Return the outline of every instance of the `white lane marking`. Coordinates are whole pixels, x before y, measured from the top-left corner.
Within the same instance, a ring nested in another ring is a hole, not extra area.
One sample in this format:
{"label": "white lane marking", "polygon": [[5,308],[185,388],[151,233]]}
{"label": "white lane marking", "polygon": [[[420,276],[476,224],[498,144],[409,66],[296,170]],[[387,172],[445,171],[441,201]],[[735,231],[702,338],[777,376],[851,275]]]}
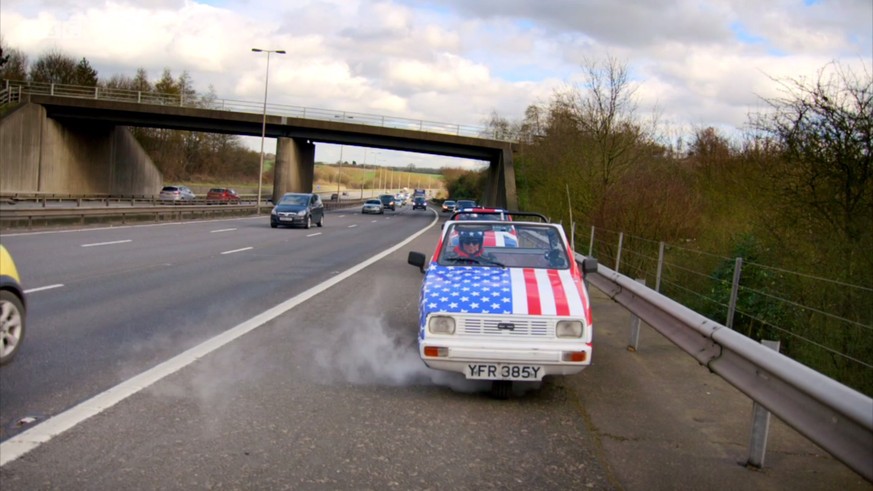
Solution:
{"label": "white lane marking", "polygon": [[371,220],[371,223],[376,223],[379,221],[377,220]]}
{"label": "white lane marking", "polygon": [[126,225],[121,225],[106,227],[101,227],[78,229],[54,230],[12,233],[4,232],[3,237],[43,235],[83,232],[90,232],[106,230],[115,230],[131,228],[154,227],[197,225],[207,222],[232,221],[241,220],[263,220],[264,216],[260,216],[197,220],[193,220],[180,222],[166,222],[154,224]]}
{"label": "white lane marking", "polygon": [[210,233],[216,233],[232,231],[236,231],[238,229],[236,228],[228,228],[226,229],[219,229],[210,231]]}
{"label": "white lane marking", "polygon": [[353,228],[357,227],[357,224],[351,224],[353,225],[349,225],[348,228]]}
{"label": "white lane marking", "polygon": [[318,232],[314,233],[306,235],[308,237],[312,237],[317,236],[322,234],[322,232]]}
{"label": "white lane marking", "polygon": [[438,222],[438,216],[429,225],[396,245],[321,283],[208,340],[153,367],[29,429],[0,443],[0,467],[34,449],[91,417],[100,413],[129,397],[169,376],[203,357],[274,319],[320,293],[341,282],[401,248],[422,234]]}
{"label": "white lane marking", "polygon": [[221,253],[222,255],[235,253],[250,250],[254,248],[252,247],[247,247],[238,249],[235,250],[225,251]]}
{"label": "white lane marking", "polygon": [[119,244],[131,242],[133,241],[129,239],[127,240],[122,240],[98,243],[82,244],[81,247],[90,247]]}
{"label": "white lane marking", "polygon": [[25,294],[29,294],[35,292],[48,290],[58,288],[60,288],[64,286],[63,284],[56,284],[52,285],[49,285],[41,287],[37,287],[25,290],[24,291]]}

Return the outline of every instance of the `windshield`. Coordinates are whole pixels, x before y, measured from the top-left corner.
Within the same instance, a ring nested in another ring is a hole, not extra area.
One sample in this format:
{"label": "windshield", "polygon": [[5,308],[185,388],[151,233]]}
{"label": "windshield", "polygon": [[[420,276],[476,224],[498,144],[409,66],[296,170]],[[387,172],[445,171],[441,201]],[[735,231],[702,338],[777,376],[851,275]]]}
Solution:
{"label": "windshield", "polygon": [[279,204],[286,205],[307,205],[309,201],[308,195],[287,195],[282,198]]}
{"label": "windshield", "polygon": [[570,262],[565,242],[558,226],[546,224],[513,222],[512,226],[504,222],[495,221],[489,222],[471,222],[461,223],[451,221],[445,232],[442,250],[438,259],[439,265],[472,265],[529,268],[568,269]]}

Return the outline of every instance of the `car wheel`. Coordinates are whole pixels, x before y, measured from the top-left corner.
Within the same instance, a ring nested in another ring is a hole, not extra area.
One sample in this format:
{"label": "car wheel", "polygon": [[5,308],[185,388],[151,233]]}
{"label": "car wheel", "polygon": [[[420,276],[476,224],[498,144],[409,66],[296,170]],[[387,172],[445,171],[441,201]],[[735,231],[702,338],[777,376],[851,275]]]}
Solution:
{"label": "car wheel", "polygon": [[502,380],[496,380],[492,382],[491,393],[492,397],[502,400],[506,400],[511,396],[512,392],[512,381]]}
{"label": "car wheel", "polygon": [[324,215],[322,212],[322,214],[318,222],[317,221],[317,226],[319,227],[323,227],[324,219]]}
{"label": "car wheel", "polygon": [[20,299],[16,295],[9,291],[0,291],[0,365],[10,362],[19,350],[25,334],[25,309]]}
{"label": "car wheel", "polygon": [[306,229],[310,229],[311,227],[311,215],[307,215],[305,218],[304,224],[304,228]]}
{"label": "car wheel", "polygon": [[279,225],[275,222],[270,221],[272,222],[270,224],[271,228],[277,228],[278,226]]}

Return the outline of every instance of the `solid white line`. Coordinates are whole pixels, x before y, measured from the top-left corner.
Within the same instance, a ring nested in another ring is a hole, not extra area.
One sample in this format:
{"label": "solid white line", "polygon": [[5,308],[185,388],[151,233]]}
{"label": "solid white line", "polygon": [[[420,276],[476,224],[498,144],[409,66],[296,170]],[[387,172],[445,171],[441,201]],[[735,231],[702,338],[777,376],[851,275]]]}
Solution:
{"label": "solid white line", "polygon": [[52,285],[48,285],[46,286],[33,288],[25,290],[24,291],[25,294],[29,294],[35,292],[49,290],[51,289],[60,288],[64,286],[63,284],[56,284]]}
{"label": "solid white line", "polygon": [[215,230],[210,231],[210,233],[218,233],[223,232],[234,231],[238,229],[236,228],[229,228],[225,229],[221,229]]}
{"label": "solid white line", "polygon": [[357,227],[357,224],[351,224],[353,225],[349,225],[348,228],[353,228]]}
{"label": "solid white line", "polygon": [[234,250],[226,251],[225,251],[221,253],[222,255],[235,253],[250,250],[254,248],[252,247],[248,247],[244,248]]}
{"label": "solid white line", "polygon": [[131,242],[133,241],[129,239],[127,240],[123,240],[107,242],[96,243],[86,244],[82,244],[81,247],[90,247],[107,245],[111,245]]}
{"label": "solid white line", "polygon": [[91,417],[100,413],[129,397],[193,363],[203,357],[283,314],[309,299],[348,278],[406,245],[437,223],[438,216],[429,225],[391,248],[384,251],[306,291],[275,306],[248,320],[105,391],[63,412],[30,429],[8,439],[0,444],[0,467],[34,449]]}
{"label": "solid white line", "polygon": [[308,237],[312,237],[317,236],[322,234],[322,232],[318,232],[314,233],[306,235]]}

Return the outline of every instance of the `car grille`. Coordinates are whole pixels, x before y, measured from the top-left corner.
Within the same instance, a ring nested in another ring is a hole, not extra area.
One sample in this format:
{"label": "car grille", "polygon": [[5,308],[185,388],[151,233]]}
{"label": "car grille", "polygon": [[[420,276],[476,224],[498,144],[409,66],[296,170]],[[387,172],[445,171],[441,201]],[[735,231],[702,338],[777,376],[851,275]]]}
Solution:
{"label": "car grille", "polygon": [[460,319],[461,334],[475,336],[506,336],[529,337],[555,337],[555,326],[553,320],[546,319],[525,317],[496,316],[494,317],[467,317]]}

